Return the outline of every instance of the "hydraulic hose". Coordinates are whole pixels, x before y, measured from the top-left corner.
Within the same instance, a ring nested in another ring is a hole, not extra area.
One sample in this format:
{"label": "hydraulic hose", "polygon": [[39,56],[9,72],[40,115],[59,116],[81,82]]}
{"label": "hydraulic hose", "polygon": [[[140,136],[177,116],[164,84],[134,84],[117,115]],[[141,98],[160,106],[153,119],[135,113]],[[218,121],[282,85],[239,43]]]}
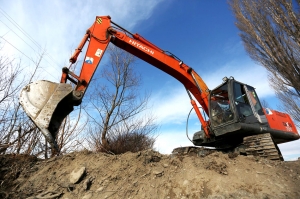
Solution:
{"label": "hydraulic hose", "polygon": [[189,138],[188,133],[188,122],[191,112],[194,108],[192,107],[188,114],[186,125],[186,135],[189,140],[193,143],[191,139]]}

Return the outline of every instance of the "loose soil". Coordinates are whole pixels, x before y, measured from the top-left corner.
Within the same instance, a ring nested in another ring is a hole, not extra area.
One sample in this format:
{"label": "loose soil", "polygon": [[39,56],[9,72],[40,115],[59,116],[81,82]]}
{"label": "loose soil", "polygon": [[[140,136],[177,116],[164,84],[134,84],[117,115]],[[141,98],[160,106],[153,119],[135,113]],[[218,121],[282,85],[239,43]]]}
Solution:
{"label": "loose soil", "polygon": [[[163,155],[153,151],[149,150],[136,153],[127,153],[120,155],[112,155],[101,153],[94,153],[87,151],[77,152],[45,160],[41,160],[32,156],[18,155],[0,155],[0,198],[27,198],[31,199],[42,198],[49,198],[70,199],[77,198],[86,199],[111,198],[155,198],[178,198],[182,199],[189,198],[212,198],[216,199],[231,198],[300,198],[300,160],[287,162],[272,161],[255,157],[240,156],[215,152],[199,158],[196,154],[176,155]],[[84,169],[84,173],[80,176],[78,181],[74,184],[70,182],[70,177],[80,169]]]}

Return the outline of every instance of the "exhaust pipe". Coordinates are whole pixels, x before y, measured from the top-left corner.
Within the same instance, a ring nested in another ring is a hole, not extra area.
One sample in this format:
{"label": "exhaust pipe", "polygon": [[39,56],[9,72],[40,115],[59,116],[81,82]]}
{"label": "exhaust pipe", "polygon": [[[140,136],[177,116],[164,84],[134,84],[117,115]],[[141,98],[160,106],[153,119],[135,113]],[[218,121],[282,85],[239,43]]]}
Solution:
{"label": "exhaust pipe", "polygon": [[59,154],[59,148],[56,141],[56,137],[60,127],[64,119],[69,113],[73,111],[73,106],[81,104],[81,98],[76,98],[73,94],[73,89],[70,84],[62,83],[56,83],[44,80],[42,80],[32,83],[31,83],[23,88],[21,92],[19,101],[25,112],[41,131],[51,146],[52,150],[52,156]]}

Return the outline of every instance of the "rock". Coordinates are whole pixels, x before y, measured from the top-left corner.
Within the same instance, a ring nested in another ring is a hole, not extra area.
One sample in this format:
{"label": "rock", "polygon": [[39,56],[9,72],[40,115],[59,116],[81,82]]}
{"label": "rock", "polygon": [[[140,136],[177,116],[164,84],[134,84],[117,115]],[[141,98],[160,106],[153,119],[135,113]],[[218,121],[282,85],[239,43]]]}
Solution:
{"label": "rock", "polygon": [[151,150],[147,150],[146,152],[145,150],[144,157],[144,164],[148,164],[152,162],[159,162],[161,159],[161,154],[158,153],[158,152]]}
{"label": "rock", "polygon": [[136,186],[138,182],[136,179],[132,184],[134,186]]}
{"label": "rock", "polygon": [[93,194],[91,192],[86,194],[81,198],[84,199],[88,199],[92,198]]}
{"label": "rock", "polygon": [[57,183],[58,186],[65,188],[67,188],[68,191],[73,191],[73,190],[75,186],[75,185],[71,183],[64,182],[62,183]]}
{"label": "rock", "polygon": [[86,179],[83,184],[83,188],[84,190],[88,190],[90,187],[92,180],[91,176],[90,178]]}
{"label": "rock", "polygon": [[140,157],[141,156],[141,152],[138,152],[136,156],[136,158]]}
{"label": "rock", "polygon": [[188,180],[184,180],[183,185],[183,186],[187,186],[189,183],[189,181]]}
{"label": "rock", "polygon": [[103,191],[104,187],[103,186],[99,187],[96,191],[96,192],[100,192]]}
{"label": "rock", "polygon": [[231,159],[233,159],[237,157],[238,155],[238,153],[228,153],[228,157]]}
{"label": "rock", "polygon": [[84,167],[79,167],[81,168],[74,169],[70,175],[70,182],[74,184],[78,182],[83,175],[84,175],[85,171],[86,168]]}
{"label": "rock", "polygon": [[154,170],[153,173],[156,177],[161,177],[163,175],[164,171],[162,170]]}
{"label": "rock", "polygon": [[31,197],[25,198],[28,199],[37,199],[44,198],[46,199],[57,198],[62,194],[61,192],[51,191],[47,191],[45,192],[39,194],[39,195]]}

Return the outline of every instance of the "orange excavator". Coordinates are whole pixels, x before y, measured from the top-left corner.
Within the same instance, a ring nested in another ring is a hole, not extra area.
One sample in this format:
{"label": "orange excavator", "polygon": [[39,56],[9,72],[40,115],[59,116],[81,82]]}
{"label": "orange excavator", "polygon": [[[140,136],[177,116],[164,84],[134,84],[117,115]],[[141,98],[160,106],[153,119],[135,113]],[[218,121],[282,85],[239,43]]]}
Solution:
{"label": "orange excavator", "polygon": [[[228,78],[224,77],[222,83],[214,89],[210,90],[202,79],[194,70],[173,54],[160,48],[148,41],[138,34],[133,34],[113,22],[109,16],[97,16],[95,21],[87,31],[79,45],[70,59],[71,65],[75,63],[87,42],[88,46],[79,76],[70,71],[67,67],[63,68],[60,84],[44,80],[41,80],[30,84],[23,88],[20,95],[20,103],[27,114],[42,132],[54,151],[59,153],[55,138],[62,122],[67,115],[72,111],[74,106],[80,105],[91,80],[109,44],[112,43],[116,46],[138,57],[175,78],[183,84],[190,99],[192,105],[202,125],[201,129],[193,135],[192,143],[196,146],[201,146],[214,147],[221,150],[236,149],[247,154],[257,155],[273,159],[282,159],[281,153],[276,144],[283,143],[299,139],[299,135],[295,126],[292,120],[288,114],[262,107],[257,94],[252,86],[237,81],[232,77]],[[208,118],[205,118],[197,105],[200,104]],[[69,80],[74,86],[68,83]]]}

